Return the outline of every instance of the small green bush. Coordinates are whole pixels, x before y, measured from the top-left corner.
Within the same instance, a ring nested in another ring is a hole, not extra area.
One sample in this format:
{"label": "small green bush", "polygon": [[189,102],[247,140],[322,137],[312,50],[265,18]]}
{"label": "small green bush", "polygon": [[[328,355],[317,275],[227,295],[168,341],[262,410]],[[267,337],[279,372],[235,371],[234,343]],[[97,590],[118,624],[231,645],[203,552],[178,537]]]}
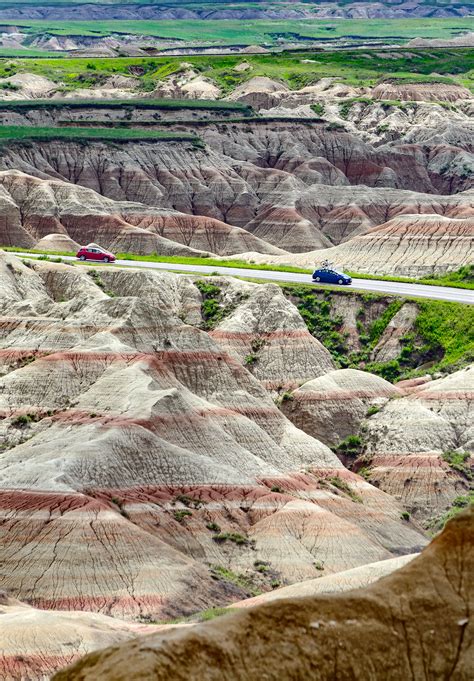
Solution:
{"label": "small green bush", "polygon": [[334,476],[327,478],[328,482],[345,494],[354,502],[359,503],[363,503],[363,499],[355,492],[345,480],[338,476]]}
{"label": "small green bush", "polygon": [[336,452],[339,454],[345,454],[343,455],[354,457],[359,456],[362,450],[363,446],[362,438],[357,435],[352,435],[342,440],[336,448]]}
{"label": "small green bush", "polygon": [[232,542],[238,545],[246,545],[251,543],[247,538],[242,535],[238,533],[221,533],[214,536],[213,539],[216,543],[224,543],[228,541]]}
{"label": "small green bush", "polygon": [[466,463],[470,457],[470,452],[461,451],[463,452],[455,451],[448,451],[442,454],[442,458],[452,469],[460,473],[469,480],[473,480],[473,475],[471,469]]}
{"label": "small green bush", "polygon": [[174,511],[173,515],[176,521],[182,523],[185,518],[192,515],[192,512],[188,510],[176,510],[178,511]]}

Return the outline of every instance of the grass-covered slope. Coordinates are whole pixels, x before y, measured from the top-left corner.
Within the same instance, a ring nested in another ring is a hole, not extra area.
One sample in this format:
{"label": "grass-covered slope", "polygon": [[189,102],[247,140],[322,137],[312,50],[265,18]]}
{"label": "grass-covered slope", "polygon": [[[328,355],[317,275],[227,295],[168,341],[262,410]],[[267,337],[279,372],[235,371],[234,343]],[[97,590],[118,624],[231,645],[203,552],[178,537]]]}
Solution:
{"label": "grass-covered slope", "polygon": [[[450,81],[474,89],[474,49],[436,49],[424,50],[411,48],[409,52],[404,51],[392,52],[384,59],[379,51],[363,50],[350,50],[327,52],[300,52],[254,55],[194,56],[186,55],[185,61],[203,76],[212,80],[226,93],[231,91],[238,85],[255,76],[264,76],[278,80],[294,89],[308,85],[324,77],[338,77],[346,84],[356,86],[374,86],[381,80],[397,78],[403,80],[431,82],[449,77]],[[68,89],[100,86],[109,75],[131,75],[139,80],[140,87],[144,92],[151,90],[170,75],[178,73],[187,67],[183,66],[183,57],[130,57],[124,58],[73,58],[0,60],[0,78],[6,78],[19,73],[31,73],[46,77]],[[244,60],[251,68],[240,72],[233,69]]]}

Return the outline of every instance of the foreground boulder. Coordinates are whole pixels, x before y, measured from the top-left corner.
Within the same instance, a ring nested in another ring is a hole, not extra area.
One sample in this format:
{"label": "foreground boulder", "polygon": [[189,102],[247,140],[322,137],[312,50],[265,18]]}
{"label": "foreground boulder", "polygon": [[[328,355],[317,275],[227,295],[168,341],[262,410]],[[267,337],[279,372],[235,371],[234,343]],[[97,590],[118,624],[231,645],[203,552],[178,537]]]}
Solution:
{"label": "foreground boulder", "polygon": [[473,626],[468,617],[474,601],[468,578],[474,568],[474,510],[471,509],[451,522],[420,556],[398,571],[366,589],[305,599],[290,599],[247,610],[190,630],[176,630],[167,635],[155,634],[100,652],[93,653],[66,670],[54,675],[54,681],[117,681],[178,680],[220,681],[266,679],[352,679],[356,680],[447,679],[466,680],[472,678]]}

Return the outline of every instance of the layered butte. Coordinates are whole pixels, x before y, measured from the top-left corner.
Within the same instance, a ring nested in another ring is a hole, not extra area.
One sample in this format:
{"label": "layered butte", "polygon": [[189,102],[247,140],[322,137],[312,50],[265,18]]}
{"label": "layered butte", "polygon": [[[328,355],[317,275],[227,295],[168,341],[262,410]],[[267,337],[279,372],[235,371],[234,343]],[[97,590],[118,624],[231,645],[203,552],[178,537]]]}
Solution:
{"label": "layered butte", "polygon": [[[325,444],[295,427],[276,406],[268,390],[284,379],[282,367],[293,381],[309,380],[334,369],[329,353],[309,334],[298,312],[277,287],[235,282],[228,285],[228,316],[209,333],[205,331],[202,285],[182,276],[111,269],[94,271],[46,263],[23,264],[18,258],[2,254],[0,304],[2,332],[1,426],[0,499],[3,517],[1,551],[2,580],[11,595],[40,608],[90,610],[145,621],[189,613],[243,598],[257,583],[261,589],[318,576],[322,567],[326,574],[417,550],[426,541],[416,528],[400,518],[402,509],[391,497],[348,470]],[[256,374],[243,356],[249,343],[261,353]],[[268,578],[257,569],[262,563],[269,567]]]}

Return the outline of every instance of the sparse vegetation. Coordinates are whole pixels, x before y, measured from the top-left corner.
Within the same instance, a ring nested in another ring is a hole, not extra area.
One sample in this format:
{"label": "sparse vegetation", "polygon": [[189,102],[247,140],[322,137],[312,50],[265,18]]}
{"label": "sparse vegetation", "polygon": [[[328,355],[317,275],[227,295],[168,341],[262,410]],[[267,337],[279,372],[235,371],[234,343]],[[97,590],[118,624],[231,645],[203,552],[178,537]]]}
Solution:
{"label": "sparse vegetation", "polygon": [[288,401],[292,401],[294,400],[294,396],[291,392],[287,391],[286,391],[282,393],[279,399],[281,403]]}
{"label": "sparse vegetation", "polygon": [[15,426],[20,427],[27,425],[31,422],[33,421],[32,415],[28,414],[22,414],[13,419],[11,423]]}
{"label": "sparse vegetation", "polygon": [[400,310],[404,303],[404,300],[397,299],[391,302],[380,317],[372,324],[369,330],[369,341],[371,346],[374,347],[382,335],[388,325],[397,312]]}
{"label": "sparse vegetation", "polygon": [[262,573],[266,573],[270,571],[270,562],[266,561],[259,560],[254,562],[254,567],[256,571]]}
{"label": "sparse vegetation", "polygon": [[428,528],[431,533],[435,534],[441,531],[449,520],[455,517],[466,508],[473,504],[474,504],[474,491],[470,491],[469,494],[457,496],[452,502],[451,507],[444,513],[428,522]]}
{"label": "sparse vegetation", "polygon": [[467,463],[471,456],[469,452],[463,451],[447,451],[443,453],[442,458],[451,468],[459,473],[469,480],[473,480],[474,477],[471,469]]}
{"label": "sparse vegetation", "polygon": [[310,333],[323,343],[330,352],[337,364],[343,367],[348,365],[347,354],[348,356],[348,350],[346,338],[340,331],[343,323],[342,317],[331,317],[331,304],[329,300],[320,300],[311,289],[296,285],[292,286],[284,285],[283,290],[288,297],[296,304],[299,311],[305,322]]}
{"label": "sparse vegetation", "polygon": [[363,442],[361,437],[357,435],[351,435],[346,438],[337,445],[336,450],[337,454],[346,456],[351,458],[355,458],[361,454],[363,449]]}
{"label": "sparse vegetation", "polygon": [[173,512],[173,514],[174,518],[177,522],[182,523],[186,517],[192,516],[192,512],[190,510],[186,509],[181,509],[183,510],[177,510]]}
{"label": "sparse vegetation", "polygon": [[252,575],[237,573],[223,566],[215,565],[211,567],[211,575],[215,578],[220,579],[233,584],[239,587],[249,593],[249,595],[254,596],[258,595],[263,592],[256,584]]}
{"label": "sparse vegetation", "polygon": [[223,318],[228,313],[222,304],[220,304],[219,299],[221,296],[221,289],[217,286],[209,282],[202,280],[197,280],[194,285],[200,290],[202,296],[201,311],[204,321],[204,328],[209,330],[215,327]]}
{"label": "sparse vegetation", "polygon": [[224,543],[228,541],[240,546],[245,545],[250,545],[253,543],[248,538],[238,533],[227,532],[223,533],[222,532],[212,537],[214,542],[219,543]]}
{"label": "sparse vegetation", "polygon": [[352,489],[348,483],[339,476],[335,475],[327,478],[327,482],[328,482],[346,495],[354,502],[359,503],[363,503],[363,499]]}
{"label": "sparse vegetation", "polygon": [[323,117],[325,112],[324,106],[320,103],[315,103],[310,105],[310,107],[315,114],[319,117]]}
{"label": "sparse vegetation", "polygon": [[188,508],[191,507],[198,509],[202,506],[204,502],[198,499],[194,499],[184,494],[180,494],[175,497],[174,501],[182,504]]}

